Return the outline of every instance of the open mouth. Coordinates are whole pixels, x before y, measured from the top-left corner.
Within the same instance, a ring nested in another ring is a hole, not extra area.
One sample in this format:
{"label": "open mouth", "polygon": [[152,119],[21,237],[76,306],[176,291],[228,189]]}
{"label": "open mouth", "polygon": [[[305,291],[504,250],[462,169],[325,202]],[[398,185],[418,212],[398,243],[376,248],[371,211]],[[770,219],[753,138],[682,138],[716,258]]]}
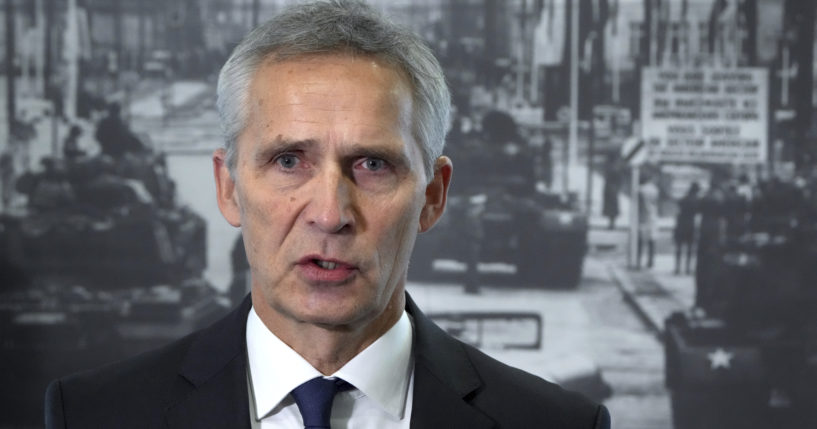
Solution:
{"label": "open mouth", "polygon": [[324,283],[340,283],[345,282],[354,277],[358,270],[356,266],[340,261],[323,259],[314,254],[301,259],[298,264],[301,270],[301,274],[309,281]]}
{"label": "open mouth", "polygon": [[312,259],[312,262],[316,265],[323,269],[329,270],[333,270],[337,268],[338,268],[339,264],[335,262],[328,261],[317,259]]}

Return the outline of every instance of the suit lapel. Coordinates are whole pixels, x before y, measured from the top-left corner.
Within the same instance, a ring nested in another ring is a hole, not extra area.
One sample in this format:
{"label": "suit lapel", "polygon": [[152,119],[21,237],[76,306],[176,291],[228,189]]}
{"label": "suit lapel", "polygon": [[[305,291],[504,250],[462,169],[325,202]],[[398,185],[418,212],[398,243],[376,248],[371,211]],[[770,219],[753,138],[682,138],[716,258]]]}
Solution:
{"label": "suit lapel", "polygon": [[167,409],[166,422],[168,428],[200,428],[215,427],[250,428],[249,411],[249,401],[246,378],[246,322],[251,303],[249,296],[240,305],[223,319],[202,331],[192,343],[185,357],[179,372],[180,377],[173,388],[172,397],[179,399]]}
{"label": "suit lapel", "polygon": [[407,293],[406,306],[407,311],[413,318],[415,329],[414,353],[415,357],[414,390],[411,420],[411,428],[437,427],[478,429],[496,427],[493,420],[469,404],[467,398],[482,386],[482,381],[458,341],[446,334],[421,312]]}
{"label": "suit lapel", "polygon": [[[167,428],[200,428],[215,427],[250,428],[249,413],[249,400],[246,381],[246,320],[251,304],[249,295],[241,305],[223,319],[200,333],[190,346],[179,373],[180,377],[170,396],[177,399],[166,411]],[[406,309],[413,318],[415,329],[414,353],[415,357],[414,390],[411,420],[411,428],[445,427],[449,428],[486,429],[496,427],[493,420],[469,404],[467,398],[482,386],[482,382],[459,342],[445,333],[423,314],[407,293]]]}

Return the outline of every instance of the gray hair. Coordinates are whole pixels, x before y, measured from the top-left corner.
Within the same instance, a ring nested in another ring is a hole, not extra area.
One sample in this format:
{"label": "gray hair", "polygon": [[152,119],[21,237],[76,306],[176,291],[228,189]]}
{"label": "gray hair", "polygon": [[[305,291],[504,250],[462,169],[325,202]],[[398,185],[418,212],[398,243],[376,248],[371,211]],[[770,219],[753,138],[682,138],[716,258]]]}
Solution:
{"label": "gray hair", "polygon": [[227,164],[232,174],[235,170],[237,159],[237,140],[247,124],[249,88],[256,69],[266,60],[281,61],[302,55],[340,53],[371,55],[396,68],[407,77],[413,100],[412,135],[419,145],[427,178],[431,181],[435,160],[442,154],[451,101],[442,68],[427,45],[415,33],[394,24],[363,2],[352,0],[330,0],[292,6],[249,33],[234,50],[220,72],[217,91],[217,104],[225,139]]}

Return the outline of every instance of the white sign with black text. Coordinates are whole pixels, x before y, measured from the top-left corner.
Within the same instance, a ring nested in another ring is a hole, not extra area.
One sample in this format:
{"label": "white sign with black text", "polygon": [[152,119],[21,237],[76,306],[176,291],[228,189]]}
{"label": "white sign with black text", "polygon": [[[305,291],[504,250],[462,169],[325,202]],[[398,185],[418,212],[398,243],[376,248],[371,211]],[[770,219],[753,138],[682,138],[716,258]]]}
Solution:
{"label": "white sign with black text", "polygon": [[720,68],[679,69],[647,67],[642,70],[642,136],[646,143],[650,162],[692,162],[738,164],[755,164],[765,162],[767,158],[768,122],[768,71],[761,68]]}

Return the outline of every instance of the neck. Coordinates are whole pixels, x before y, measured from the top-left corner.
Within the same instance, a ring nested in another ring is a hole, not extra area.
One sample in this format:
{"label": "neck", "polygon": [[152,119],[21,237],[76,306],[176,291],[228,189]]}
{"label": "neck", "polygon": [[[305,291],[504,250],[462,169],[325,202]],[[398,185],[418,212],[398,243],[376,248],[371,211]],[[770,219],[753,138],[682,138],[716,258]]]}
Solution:
{"label": "neck", "polygon": [[341,325],[316,324],[302,321],[293,320],[278,313],[257,294],[252,294],[253,307],[265,326],[280,339],[324,375],[328,376],[335,373],[353,358],[388,331],[401,317],[405,307],[405,298],[403,290],[395,291],[385,309],[373,319],[360,322]]}

